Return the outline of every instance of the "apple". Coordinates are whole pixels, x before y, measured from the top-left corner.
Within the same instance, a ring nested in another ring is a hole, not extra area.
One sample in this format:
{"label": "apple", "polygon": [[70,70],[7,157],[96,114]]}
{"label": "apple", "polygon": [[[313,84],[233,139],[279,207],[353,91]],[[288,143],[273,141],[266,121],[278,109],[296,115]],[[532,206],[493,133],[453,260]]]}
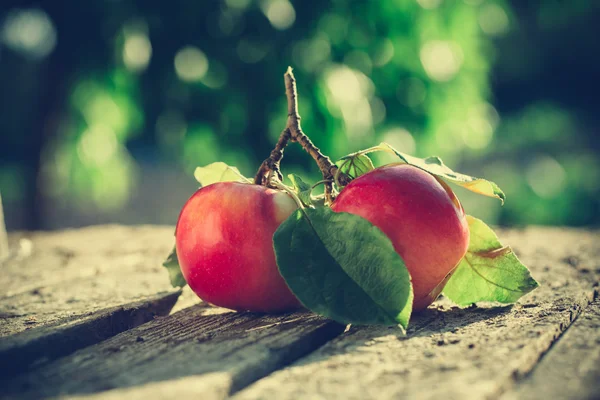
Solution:
{"label": "apple", "polygon": [[413,310],[418,311],[427,308],[437,297],[459,262],[466,253],[469,242],[469,230],[464,211],[458,199],[446,183],[434,176],[416,167],[406,164],[390,164],[373,170],[350,182],[334,201],[331,208],[336,212],[346,212],[363,217],[383,231],[390,239],[395,249],[403,259],[411,277],[414,291]]}
{"label": "apple", "polygon": [[273,234],[279,226],[297,207],[293,199],[286,193],[257,185],[232,182],[223,182],[209,185],[198,190],[185,204],[180,214],[176,229],[176,248],[181,270],[191,289],[203,300],[218,306],[240,311],[269,312],[280,312],[300,307],[300,303],[291,292],[278,271],[272,241]]}

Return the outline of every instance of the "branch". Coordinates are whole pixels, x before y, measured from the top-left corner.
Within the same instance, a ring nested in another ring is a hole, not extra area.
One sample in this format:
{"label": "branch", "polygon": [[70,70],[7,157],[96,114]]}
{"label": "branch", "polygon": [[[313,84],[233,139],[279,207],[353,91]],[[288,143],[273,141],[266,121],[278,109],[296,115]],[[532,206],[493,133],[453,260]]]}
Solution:
{"label": "branch", "polygon": [[331,203],[333,199],[332,197],[333,191],[333,182],[336,175],[339,182],[345,185],[351,180],[346,174],[339,173],[337,166],[331,162],[330,158],[326,156],[316,147],[302,130],[300,123],[301,118],[298,111],[298,98],[295,78],[291,67],[289,67],[284,76],[288,106],[288,115],[287,128],[291,135],[291,140],[299,143],[304,149],[316,162],[323,175],[323,180],[328,181],[325,185],[325,193],[327,201]]}
{"label": "branch", "polygon": [[343,186],[347,185],[351,179],[348,175],[340,172],[335,164],[316,147],[302,130],[300,123],[301,118],[298,112],[298,98],[295,78],[290,66],[284,75],[284,77],[288,107],[288,117],[286,127],[283,131],[275,147],[268,158],[262,163],[254,179],[255,184],[272,187],[276,187],[276,182],[270,181],[275,178],[281,181],[282,177],[280,170],[280,163],[283,156],[284,149],[290,141],[299,143],[304,149],[316,162],[323,176],[325,182],[325,196],[328,203],[333,202],[333,181]]}
{"label": "branch", "polygon": [[275,147],[271,152],[269,157],[263,161],[254,179],[254,184],[270,186],[270,180],[273,174],[282,182],[283,177],[280,170],[280,163],[283,156],[284,149],[291,138],[290,130],[286,127],[281,134]]}

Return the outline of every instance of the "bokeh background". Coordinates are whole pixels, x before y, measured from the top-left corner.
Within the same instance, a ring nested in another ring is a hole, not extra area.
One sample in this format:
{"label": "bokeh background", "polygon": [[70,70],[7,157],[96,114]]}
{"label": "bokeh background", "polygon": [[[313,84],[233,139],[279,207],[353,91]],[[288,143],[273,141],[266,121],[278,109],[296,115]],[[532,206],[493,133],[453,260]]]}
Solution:
{"label": "bokeh background", "polygon": [[[221,160],[252,176],[285,125],[286,109],[282,76],[289,64],[296,69],[304,131],[333,159],[385,140],[402,151],[420,156],[439,155],[454,169],[494,180],[507,192],[507,205],[457,189],[467,212],[496,224],[596,225],[600,224],[599,89],[600,85],[600,3],[596,0],[386,0],[375,1],[309,0],[136,0],[44,1],[2,0],[0,7],[0,188],[8,229],[49,229],[109,222],[175,224],[180,208],[197,186],[193,176],[194,167]],[[316,180],[319,172],[298,146],[287,149],[283,169]],[[386,156],[377,156],[376,163],[390,162]]]}

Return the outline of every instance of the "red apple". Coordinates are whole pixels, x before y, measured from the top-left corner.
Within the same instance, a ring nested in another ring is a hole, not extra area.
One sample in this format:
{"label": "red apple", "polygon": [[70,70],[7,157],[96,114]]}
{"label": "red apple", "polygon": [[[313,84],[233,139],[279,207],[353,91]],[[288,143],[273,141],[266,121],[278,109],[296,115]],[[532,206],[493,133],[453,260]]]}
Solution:
{"label": "red apple", "polygon": [[435,300],[453,271],[466,252],[469,242],[469,230],[464,211],[458,199],[445,182],[418,168],[405,164],[393,164],[381,167],[359,177],[348,184],[341,192],[332,205],[332,210],[339,212],[348,212],[363,217],[379,228],[390,238],[395,249],[403,259],[412,279],[414,294],[413,311],[423,310]]}
{"label": "red apple", "polygon": [[176,248],[182,272],[191,289],[202,299],[218,306],[241,311],[246,310],[258,312],[277,312],[298,308],[300,303],[290,291],[277,268],[272,241],[273,234],[279,226],[297,207],[293,199],[285,193],[257,185],[229,182],[212,184],[200,189],[187,201],[180,214],[176,231]]}

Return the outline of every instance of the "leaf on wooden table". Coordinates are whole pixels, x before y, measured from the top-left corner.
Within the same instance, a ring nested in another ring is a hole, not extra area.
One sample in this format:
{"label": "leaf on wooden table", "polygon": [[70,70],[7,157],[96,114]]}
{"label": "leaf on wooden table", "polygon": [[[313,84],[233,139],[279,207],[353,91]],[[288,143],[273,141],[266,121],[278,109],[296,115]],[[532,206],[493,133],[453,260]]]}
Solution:
{"label": "leaf on wooden table", "polygon": [[510,247],[502,245],[493,231],[482,221],[471,216],[467,216],[470,230],[470,244],[467,252],[443,290],[444,295],[460,306],[465,306],[478,302],[514,303],[521,297],[539,286],[538,282],[532,277],[527,267],[521,263]]}

